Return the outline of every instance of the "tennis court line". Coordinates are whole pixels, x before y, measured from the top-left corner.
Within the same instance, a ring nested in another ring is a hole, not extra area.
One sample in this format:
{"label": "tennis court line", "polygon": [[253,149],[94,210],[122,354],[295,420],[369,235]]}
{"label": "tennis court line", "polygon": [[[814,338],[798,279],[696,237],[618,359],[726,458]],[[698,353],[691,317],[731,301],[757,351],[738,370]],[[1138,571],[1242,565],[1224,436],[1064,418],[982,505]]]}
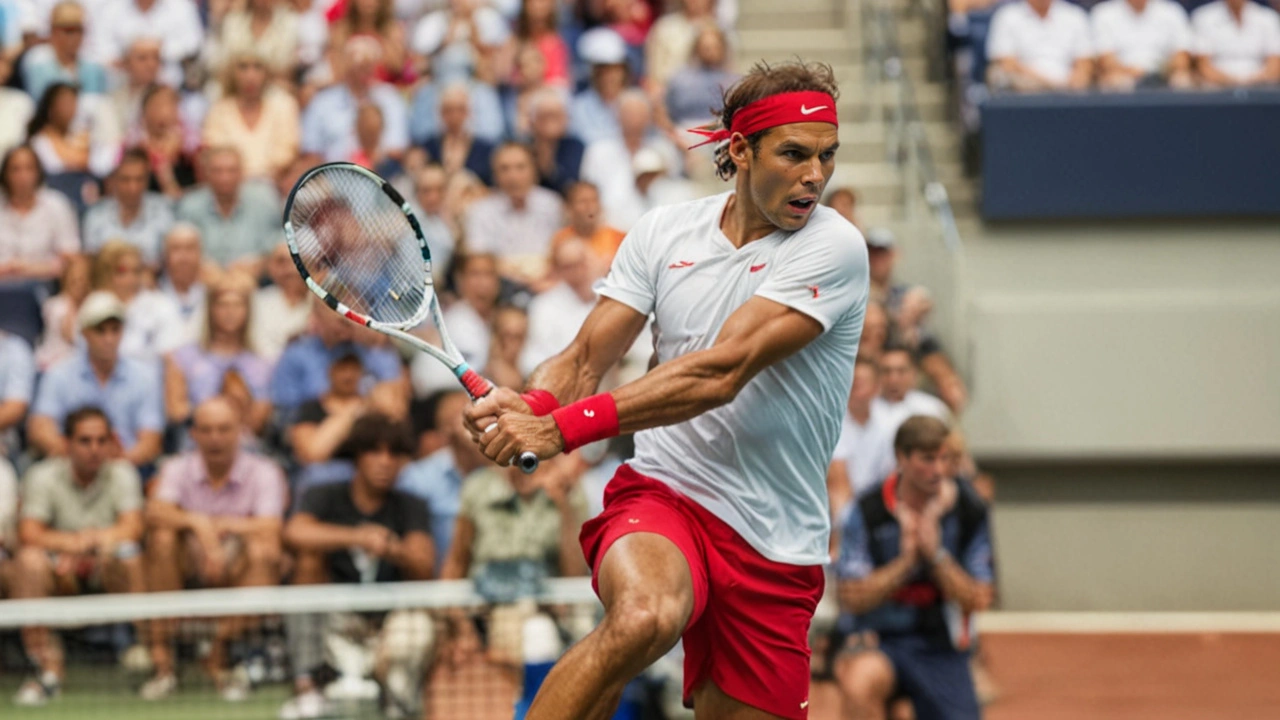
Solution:
{"label": "tennis court line", "polygon": [[1256,633],[1280,633],[1280,612],[1020,612],[999,611],[980,614],[977,618],[979,631],[985,633],[1188,633],[1211,632]]}

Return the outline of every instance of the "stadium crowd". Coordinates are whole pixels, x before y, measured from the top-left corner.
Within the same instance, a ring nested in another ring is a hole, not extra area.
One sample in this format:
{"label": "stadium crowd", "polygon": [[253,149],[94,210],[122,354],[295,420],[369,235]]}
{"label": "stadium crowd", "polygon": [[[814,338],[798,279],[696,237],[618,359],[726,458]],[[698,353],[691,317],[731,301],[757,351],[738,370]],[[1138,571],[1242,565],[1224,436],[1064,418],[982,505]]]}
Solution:
{"label": "stadium crowd", "polygon": [[[580,0],[288,0],[0,0],[0,546],[0,590],[6,598],[262,585],[470,578],[494,603],[484,657],[513,669],[528,659],[518,628],[545,627],[547,611],[523,602],[546,577],[585,574],[576,530],[601,507],[604,484],[627,454],[625,438],[550,461],[531,477],[486,463],[461,425],[466,398],[447,369],[315,305],[293,266],[281,232],[282,199],[304,170],[326,161],[353,161],[387,176],[412,202],[430,246],[450,333],[469,363],[501,385],[518,386],[536,365],[566,345],[595,301],[594,287],[626,232],[648,208],[697,196],[714,173],[709,154],[688,151],[686,128],[704,124],[731,82],[733,1]],[[958,435],[929,425],[902,446],[900,428],[915,415],[954,420],[966,405],[966,389],[929,326],[930,293],[894,278],[895,238],[884,229],[867,228],[873,291],[844,428],[828,477],[842,583],[871,573],[858,499],[870,497],[919,453],[948,458],[928,472],[979,481]],[[319,642],[325,632],[376,644],[384,710],[391,718],[415,713],[429,647],[450,657],[483,644],[468,616],[448,617],[441,637],[413,613],[393,613],[379,624],[358,616],[288,618],[288,654],[296,691],[280,717],[317,717],[326,713],[324,666],[342,665]],[[174,623],[140,621],[119,649],[127,664],[149,669],[139,694],[150,701],[179,692]],[[30,626],[20,636],[31,672],[14,701],[39,706],[60,692],[67,662],[57,633]],[[250,690],[237,650],[251,620],[218,620],[207,664],[224,699],[239,700]],[[936,532],[914,562],[896,564],[889,592],[927,581],[940,549]],[[652,346],[646,333],[607,381],[616,385],[647,370]],[[956,514],[954,493],[910,526],[945,525]],[[857,225],[855,191],[838,187],[825,201]],[[979,550],[955,546],[973,578],[990,583]],[[845,665],[827,658],[855,704],[867,700]],[[862,601],[843,605],[842,638],[865,636],[850,614]],[[965,608],[985,607],[978,592]]]}

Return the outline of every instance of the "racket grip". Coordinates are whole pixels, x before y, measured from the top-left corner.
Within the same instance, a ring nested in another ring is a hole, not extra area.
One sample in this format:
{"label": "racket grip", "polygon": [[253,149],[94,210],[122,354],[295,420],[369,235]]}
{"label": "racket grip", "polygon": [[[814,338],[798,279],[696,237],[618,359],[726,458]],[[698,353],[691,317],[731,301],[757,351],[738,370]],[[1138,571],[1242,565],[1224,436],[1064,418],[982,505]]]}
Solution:
{"label": "racket grip", "polygon": [[530,452],[523,452],[516,458],[515,462],[525,474],[530,474],[538,469],[540,462],[539,458],[534,454]]}

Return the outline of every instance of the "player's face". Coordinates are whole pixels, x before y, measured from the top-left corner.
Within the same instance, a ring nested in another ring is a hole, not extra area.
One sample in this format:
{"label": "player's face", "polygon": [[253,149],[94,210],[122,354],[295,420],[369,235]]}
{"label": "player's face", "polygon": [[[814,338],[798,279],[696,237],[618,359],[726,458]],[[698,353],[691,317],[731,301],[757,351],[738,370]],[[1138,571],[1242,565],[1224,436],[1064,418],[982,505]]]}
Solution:
{"label": "player's face", "polygon": [[748,190],[755,208],[771,224],[785,231],[797,231],[806,224],[834,170],[838,135],[837,128],[830,123],[814,123],[785,124],[767,132],[761,140],[759,151],[753,154],[748,151]]}

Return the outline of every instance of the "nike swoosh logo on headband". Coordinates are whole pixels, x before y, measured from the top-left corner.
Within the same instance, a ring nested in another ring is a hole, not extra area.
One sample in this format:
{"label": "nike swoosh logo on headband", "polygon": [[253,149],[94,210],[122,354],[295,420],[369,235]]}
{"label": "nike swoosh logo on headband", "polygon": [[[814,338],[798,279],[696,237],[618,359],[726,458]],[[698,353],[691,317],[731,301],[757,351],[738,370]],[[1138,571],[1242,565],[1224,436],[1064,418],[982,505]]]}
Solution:
{"label": "nike swoosh logo on headband", "polygon": [[828,108],[826,105],[809,108],[802,104],[799,111],[802,115],[809,115],[821,110]]}

